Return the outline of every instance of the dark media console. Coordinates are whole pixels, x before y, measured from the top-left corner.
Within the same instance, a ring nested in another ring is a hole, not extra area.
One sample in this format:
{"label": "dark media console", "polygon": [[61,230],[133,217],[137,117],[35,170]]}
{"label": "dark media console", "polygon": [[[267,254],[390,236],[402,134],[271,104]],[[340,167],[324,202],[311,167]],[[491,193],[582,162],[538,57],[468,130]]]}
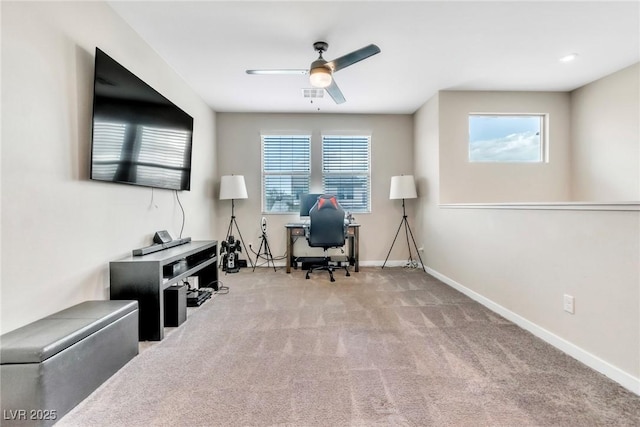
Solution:
{"label": "dark media console", "polygon": [[182,280],[197,275],[199,288],[212,288],[217,291],[218,287],[217,252],[217,241],[192,241],[173,247],[141,256],[130,256],[110,263],[110,300],[137,300],[139,304],[139,340],[144,341],[158,341],[164,338],[164,290],[172,285],[179,284]]}

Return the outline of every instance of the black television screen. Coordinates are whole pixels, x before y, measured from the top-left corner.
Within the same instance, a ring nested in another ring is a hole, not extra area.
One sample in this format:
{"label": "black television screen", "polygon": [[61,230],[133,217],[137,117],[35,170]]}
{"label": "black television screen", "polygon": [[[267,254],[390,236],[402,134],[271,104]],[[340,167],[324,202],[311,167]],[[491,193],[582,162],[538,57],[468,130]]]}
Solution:
{"label": "black television screen", "polygon": [[300,209],[299,213],[300,217],[308,217],[311,209],[315,204],[317,200],[322,194],[309,193],[311,194],[301,194],[300,199]]}
{"label": "black television screen", "polygon": [[177,190],[190,190],[193,118],[98,48],[96,47],[95,67],[90,179],[97,180]]}

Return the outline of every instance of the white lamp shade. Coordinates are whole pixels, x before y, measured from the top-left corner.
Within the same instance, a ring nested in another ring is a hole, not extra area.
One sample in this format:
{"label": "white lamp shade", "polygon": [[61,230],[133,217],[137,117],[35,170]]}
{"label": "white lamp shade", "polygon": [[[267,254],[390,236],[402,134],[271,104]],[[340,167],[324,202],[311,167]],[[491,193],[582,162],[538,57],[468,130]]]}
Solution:
{"label": "white lamp shade", "polygon": [[247,199],[248,197],[244,177],[243,175],[227,175],[221,177],[220,190],[220,200],[233,199]]}
{"label": "white lamp shade", "polygon": [[389,199],[410,199],[417,198],[417,195],[414,177],[413,175],[403,175],[399,176],[392,176],[391,180],[390,193]]}

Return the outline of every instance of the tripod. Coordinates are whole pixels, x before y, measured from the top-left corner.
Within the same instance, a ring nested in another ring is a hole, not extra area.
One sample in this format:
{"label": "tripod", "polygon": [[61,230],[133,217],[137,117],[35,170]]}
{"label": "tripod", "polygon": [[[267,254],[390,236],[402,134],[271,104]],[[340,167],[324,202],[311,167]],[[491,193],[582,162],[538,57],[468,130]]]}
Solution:
{"label": "tripod", "polygon": [[395,243],[401,228],[404,224],[406,238],[409,251],[409,261],[410,265],[413,265],[413,259],[411,254],[411,250],[409,242],[409,235],[410,235],[414,245],[414,247],[419,258],[423,269],[426,273],[426,271],[420,255],[412,232],[408,222],[405,207],[405,200],[403,197],[402,201],[403,213],[403,217],[401,221],[388,254],[383,264],[382,268],[384,268],[389,257],[392,249]]}
{"label": "tripod", "polygon": [[253,266],[253,272],[258,264],[258,259],[260,258],[261,252],[264,246],[264,253],[266,260],[267,268],[269,265],[270,260],[272,262],[274,271],[276,271],[276,267],[267,238],[266,231],[266,226],[263,226],[261,240],[262,240],[257,253],[255,262]]}
{"label": "tripod", "polygon": [[[232,232],[232,228],[234,224],[235,226],[237,231],[243,246],[244,246],[246,252],[247,247],[245,244],[238,226],[234,212],[235,207],[234,204],[234,199],[230,199],[232,200],[232,213],[229,225],[226,236],[225,241],[228,241],[228,239]],[[251,260],[251,258],[247,253],[247,257],[253,268],[253,264]]]}

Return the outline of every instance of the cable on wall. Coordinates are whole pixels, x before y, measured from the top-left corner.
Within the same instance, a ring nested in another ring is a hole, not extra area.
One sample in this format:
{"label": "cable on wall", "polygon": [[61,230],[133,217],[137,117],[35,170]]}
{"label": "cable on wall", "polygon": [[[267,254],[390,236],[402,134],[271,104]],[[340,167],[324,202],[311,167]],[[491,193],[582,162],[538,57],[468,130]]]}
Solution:
{"label": "cable on wall", "polygon": [[155,188],[151,187],[151,194],[150,207],[152,206],[158,209],[158,205],[155,203],[154,198],[154,189]]}
{"label": "cable on wall", "polygon": [[185,224],[185,212],[182,204],[179,198],[178,191],[176,190],[174,190],[178,204],[179,204],[182,214],[182,222],[181,229],[179,234],[179,238],[182,238],[182,236]]}

